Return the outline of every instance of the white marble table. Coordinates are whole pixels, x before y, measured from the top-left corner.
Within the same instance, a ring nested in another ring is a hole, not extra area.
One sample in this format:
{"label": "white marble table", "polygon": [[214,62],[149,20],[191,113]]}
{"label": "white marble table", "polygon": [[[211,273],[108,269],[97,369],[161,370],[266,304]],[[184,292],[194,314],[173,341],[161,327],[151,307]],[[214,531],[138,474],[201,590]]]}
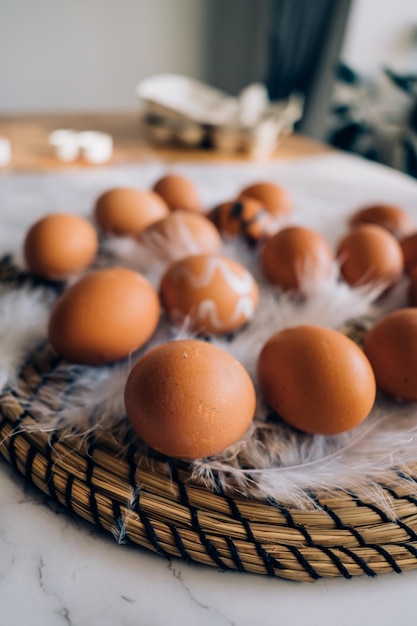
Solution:
{"label": "white marble table", "polygon": [[[188,564],[176,559],[169,562],[142,549],[118,544],[112,536],[99,532],[91,525],[72,515],[31,486],[0,457],[0,626],[114,626],[155,626],[176,625],[187,626],[258,625],[360,626],[366,624],[410,626],[415,624],[415,590],[417,582],[417,570],[398,574],[386,574],[373,579],[361,577],[350,580],[321,580],[314,584],[301,584],[247,574],[220,572],[213,568]],[[126,184],[136,180],[138,186],[155,177],[162,167],[156,163],[140,171],[135,169],[83,174],[73,189],[74,178],[59,179],[22,176],[0,182],[0,250],[20,247],[26,225],[45,212],[71,210],[86,214],[90,209],[92,197],[111,184]],[[226,181],[214,186],[215,177],[207,174],[202,187],[213,202],[225,192]],[[283,163],[280,167],[301,197],[303,190],[298,188],[296,166]],[[405,186],[404,200],[415,201],[415,186]],[[387,191],[394,197],[398,186],[395,179]],[[362,181],[362,189],[352,191],[354,201],[368,181]],[[344,170],[344,162],[339,162],[339,173]],[[313,164],[310,174],[312,181],[315,176]]]}

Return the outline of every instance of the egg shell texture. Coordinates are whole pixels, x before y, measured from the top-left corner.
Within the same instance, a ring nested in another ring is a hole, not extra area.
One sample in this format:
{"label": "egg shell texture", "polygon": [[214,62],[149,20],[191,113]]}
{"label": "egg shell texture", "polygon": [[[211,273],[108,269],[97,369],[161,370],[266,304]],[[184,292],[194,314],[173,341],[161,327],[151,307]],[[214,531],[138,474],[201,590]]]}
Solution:
{"label": "egg shell texture", "polygon": [[196,340],[172,341],[156,348],[141,358],[131,371],[125,387],[125,400],[126,412],[133,427],[149,446],[163,454],[182,459],[193,459],[209,456],[223,451],[240,438],[250,426],[255,410],[256,399],[253,383],[243,366],[225,351],[208,343]]}
{"label": "egg shell texture", "polygon": [[378,204],[363,208],[355,213],[352,217],[350,222],[353,227],[362,224],[375,224],[380,226],[392,233],[395,237],[400,238],[410,234],[415,228],[413,220],[409,214],[402,208],[394,205],[384,204]]}
{"label": "egg shell texture", "polygon": [[331,435],[344,432],[356,426],[366,418],[371,410],[375,399],[376,388],[374,375],[370,363],[358,346],[343,334],[333,330],[316,326],[298,326],[286,329],[272,336],[263,347],[258,360],[258,376],[261,390],[267,403],[288,423],[299,430],[312,434]]}
{"label": "egg shell texture", "polygon": [[203,212],[203,206],[196,188],[190,180],[182,176],[170,174],[162,177],[154,185],[153,190],[164,199],[170,209],[174,211],[179,210],[193,211],[199,213]]}
{"label": "egg shell texture", "polygon": [[112,268],[94,272],[86,276],[66,290],[55,304],[50,317],[48,331],[50,341],[58,353],[73,362],[87,364],[100,364],[113,362],[125,357],[140,347],[151,337],[158,323],[160,306],[157,294],[149,282],[137,272],[122,268]]}
{"label": "egg shell texture", "polygon": [[366,335],[364,345],[364,350],[370,361],[374,371],[378,387],[384,391],[400,399],[417,401],[417,308],[410,308],[395,311],[381,318]]}
{"label": "egg shell texture", "polygon": [[111,189],[104,193],[97,199],[94,210],[95,217],[99,226],[104,232],[119,236],[135,236],[145,228],[154,222],[165,217],[169,212],[168,206],[160,196],[151,191],[132,188],[125,188],[121,187]]}
{"label": "egg shell texture", "polygon": [[218,334],[230,332],[240,327],[253,317],[259,300],[259,291],[256,282],[248,270],[235,261],[219,255],[202,254],[190,256],[175,262],[168,268],[162,279],[160,289],[162,305],[173,323],[180,324],[187,320],[194,331]]}
{"label": "egg shell texture", "polygon": [[84,218],[70,214],[58,213],[48,215],[38,221],[29,229],[24,242],[24,255],[29,268],[33,274],[44,278],[62,280],[78,274],[86,269],[93,261],[97,253],[98,245],[98,239],[94,227]]}
{"label": "egg shell texture", "polygon": [[294,291],[307,295],[317,289],[331,275],[333,264],[333,254],[325,239],[318,233],[308,228],[293,226],[281,230],[266,242],[261,254],[261,265],[264,275],[272,282],[284,291]]}
{"label": "egg shell texture", "polygon": [[361,285],[376,281],[380,281],[389,284],[395,283],[402,276],[404,266],[403,255],[400,245],[393,235],[380,226],[367,224],[358,226],[348,233],[339,243],[337,253],[340,263],[341,274],[347,283],[354,286]]}
{"label": "egg shell texture", "polygon": [[277,184],[269,182],[259,182],[248,186],[241,191],[239,195],[239,198],[249,197],[259,201],[264,207],[268,211],[274,214],[279,214],[283,216],[291,216],[293,209],[293,202],[291,197],[287,190]]}

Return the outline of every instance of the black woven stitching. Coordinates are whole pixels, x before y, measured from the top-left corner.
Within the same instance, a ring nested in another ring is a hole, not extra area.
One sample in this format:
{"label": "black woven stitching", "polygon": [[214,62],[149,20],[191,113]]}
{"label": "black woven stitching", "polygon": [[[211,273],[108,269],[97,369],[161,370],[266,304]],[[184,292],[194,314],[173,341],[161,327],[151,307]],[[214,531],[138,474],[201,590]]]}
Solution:
{"label": "black woven stitching", "polygon": [[51,437],[46,452],[47,465],[46,472],[46,484],[48,485],[49,491],[50,496],[57,499],[56,489],[55,488],[53,472],[53,466],[52,455],[53,447],[57,440],[58,440],[56,432],[54,432]]}
{"label": "black woven stitching", "polygon": [[[9,424],[10,424],[9,419],[5,416],[4,412],[0,406],[0,411],[3,416],[0,422],[0,432],[2,432],[5,426]],[[3,440],[3,437],[2,438]]]}
{"label": "black woven stitching", "polygon": [[358,507],[363,507],[368,508],[378,514],[382,522],[387,523],[393,522],[386,513],[376,505],[371,503],[362,501],[358,496],[354,494],[350,494],[353,498],[354,501]]}
{"label": "black woven stitching", "polygon": [[413,557],[417,558],[417,549],[413,546],[412,545],[405,542],[406,543],[397,543],[393,544],[407,549]]}
{"label": "black woven stitching", "polygon": [[397,468],[392,468],[396,470],[395,471],[398,477],[399,477],[409,482],[417,483],[417,477],[407,474],[406,474]]}
{"label": "black woven stitching", "polygon": [[[54,473],[52,456],[54,445],[59,441],[57,433],[56,431],[52,433],[46,453],[47,464],[46,473],[46,482],[49,488],[49,493],[51,497],[58,499],[54,481]],[[71,375],[67,382],[67,385],[60,398],[60,406],[57,412],[58,417],[60,412],[65,405],[66,399],[70,394],[77,380],[79,370],[76,369],[71,371]],[[53,360],[57,366],[61,362],[61,358],[58,354]],[[59,416],[57,423],[56,429],[57,431],[62,420]]]}
{"label": "black woven stitching", "polygon": [[316,545],[310,534],[304,526],[296,523],[293,518],[290,511],[284,506],[276,502],[276,500],[272,498],[267,498],[266,501],[269,505],[279,510],[283,515],[289,527],[300,532],[303,536],[307,545],[310,547],[315,547]]}
{"label": "black woven stitching", "polygon": [[334,564],[337,568],[341,575],[346,579],[351,579],[352,576],[344,565],[340,559],[332,550],[327,547],[323,546],[315,546],[328,556],[328,557]]}
{"label": "black woven stitching", "polygon": [[29,449],[28,455],[27,455],[25,463],[25,476],[32,484],[34,483],[33,476],[33,466],[34,460],[38,452],[36,448],[32,445]]}
{"label": "black woven stitching", "polygon": [[168,525],[170,529],[175,542],[175,544],[182,558],[189,562],[193,561],[192,560],[187,551],[184,545],[181,535],[176,527],[173,523],[169,523]]}
{"label": "black woven stitching", "polygon": [[158,553],[168,559],[172,556],[160,545],[158,536],[151,521],[148,516],[142,508],[140,504],[140,490],[141,489],[137,488],[134,500],[134,511],[138,514],[143,525],[145,529],[146,534],[150,542]]}
{"label": "black woven stitching", "polygon": [[74,510],[72,499],[72,491],[74,480],[74,476],[72,475],[68,475],[66,483],[65,494],[65,500],[66,506],[72,513],[76,512]]}
{"label": "black woven stitching", "polygon": [[330,518],[334,521],[336,528],[340,530],[345,530],[351,533],[355,538],[360,546],[363,547],[367,545],[365,540],[358,530],[352,526],[344,524],[341,518],[337,515],[335,511],[326,505],[322,504],[316,496],[314,500],[322,510],[328,514]]}
{"label": "black woven stitching", "polygon": [[[404,522],[398,518],[392,519],[392,523],[398,526],[404,530],[408,534],[410,539],[417,542],[417,533]],[[395,490],[385,485],[381,484],[379,485],[384,488],[394,499],[402,501],[403,497],[398,495]]]}
{"label": "black woven stitching", "polygon": [[88,445],[86,456],[87,461],[86,476],[86,483],[89,488],[89,508],[92,515],[95,524],[98,528],[103,529],[103,526],[101,522],[98,506],[96,498],[96,490],[92,483],[95,464],[93,459],[94,443],[87,441]]}
{"label": "black woven stitching", "polygon": [[136,482],[136,465],[134,461],[134,455],[136,448],[132,445],[130,445],[127,451],[126,458],[129,464],[129,483],[131,487],[133,496],[131,506],[130,508],[138,515],[145,530],[146,535],[156,552],[168,559],[171,559],[171,555],[161,546],[156,532],[151,521],[140,505],[140,488]]}
{"label": "black woven stitching", "polygon": [[348,548],[342,546],[338,546],[338,550],[344,553],[352,559],[356,564],[360,566],[364,573],[370,577],[375,577],[376,573],[366,562],[366,561],[354,552]]}
{"label": "black woven stitching", "polygon": [[[25,418],[30,415],[29,411],[32,403],[41,388],[46,384],[49,379],[49,375],[56,365],[52,365],[51,370],[47,373],[43,373],[43,374],[35,387],[32,391],[30,396],[26,404],[26,407],[16,419],[14,423],[14,429],[9,436],[9,444],[8,449],[9,453],[10,463],[16,470],[19,470],[17,463],[17,456],[15,446],[16,437],[19,433],[17,431],[19,426]],[[15,389],[11,389],[11,393],[20,403],[20,399]],[[0,429],[8,422],[7,418],[5,416],[0,425]],[[26,364],[24,364],[21,369],[22,370]]]}
{"label": "black woven stitching", "polygon": [[383,547],[376,544],[369,544],[369,547],[373,549],[377,552],[382,556],[383,556],[392,569],[397,573],[402,573],[401,567],[398,564],[393,556],[385,549]]}
{"label": "black woven stitching", "polygon": [[236,566],[236,569],[240,572],[244,572],[246,571],[242,562],[240,558],[239,552],[236,547],[231,537],[229,536],[225,538],[226,542],[229,548],[229,549],[232,559]]}
{"label": "black woven stitching", "polygon": [[[417,479],[415,477],[408,475],[404,474],[401,470],[395,469],[396,473],[398,477],[408,482],[417,483]],[[404,495],[406,496],[401,496],[401,498],[406,500],[413,504],[417,507],[417,499],[410,495]],[[385,484],[384,487],[386,487]]]}
{"label": "black woven stitching", "polygon": [[16,452],[15,445],[16,438],[18,433],[16,432],[12,432],[9,436],[9,444],[8,448],[10,463],[17,471],[19,469],[17,463],[17,456]]}
{"label": "black woven stitching", "polygon": [[189,510],[193,529],[199,536],[201,542],[207,553],[220,569],[225,570],[232,569],[224,563],[217,549],[207,537],[198,520],[198,513],[197,508],[190,504],[187,492],[185,486],[179,477],[177,468],[174,462],[170,461],[169,464],[171,478],[177,485],[179,489],[181,503]]}
{"label": "black woven stitching", "polygon": [[247,519],[243,517],[234,499],[225,494],[221,484],[217,480],[216,485],[217,489],[227,503],[234,518],[239,521],[245,530],[247,538],[254,546],[259,556],[263,562],[268,575],[271,576],[275,576],[275,569],[285,569],[284,565],[269,553],[255,537],[250,524]]}
{"label": "black woven stitching", "polygon": [[317,580],[321,577],[310,563],[298,549],[294,546],[286,544],[285,546],[296,558],[299,563],[303,568],[309,575],[313,580]]}
{"label": "black woven stitching", "polygon": [[134,457],[136,451],[136,447],[131,443],[128,447],[126,454],[126,459],[129,465],[129,483],[132,488],[134,495],[138,488],[136,481],[136,472],[137,466],[135,462]]}
{"label": "black woven stitching", "polygon": [[220,569],[225,570],[232,569],[226,565],[222,559],[218,550],[207,537],[200,524],[198,518],[198,510],[188,502],[188,496],[184,484],[180,489],[182,502],[189,510],[191,516],[192,526],[193,530],[198,533],[201,542],[210,557]]}

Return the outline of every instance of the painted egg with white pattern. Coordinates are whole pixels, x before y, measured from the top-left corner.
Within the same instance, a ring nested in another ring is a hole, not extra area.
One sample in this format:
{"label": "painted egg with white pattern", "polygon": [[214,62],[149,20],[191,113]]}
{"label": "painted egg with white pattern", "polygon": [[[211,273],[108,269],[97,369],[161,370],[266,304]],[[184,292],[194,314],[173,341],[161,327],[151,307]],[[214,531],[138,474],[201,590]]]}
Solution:
{"label": "painted egg with white pattern", "polygon": [[177,325],[183,325],[194,332],[210,334],[223,334],[231,332],[243,326],[254,316],[259,300],[259,292],[257,284],[251,273],[239,263],[222,255],[199,254],[183,258],[173,263],[166,271],[161,281],[160,292],[162,304],[171,322]]}

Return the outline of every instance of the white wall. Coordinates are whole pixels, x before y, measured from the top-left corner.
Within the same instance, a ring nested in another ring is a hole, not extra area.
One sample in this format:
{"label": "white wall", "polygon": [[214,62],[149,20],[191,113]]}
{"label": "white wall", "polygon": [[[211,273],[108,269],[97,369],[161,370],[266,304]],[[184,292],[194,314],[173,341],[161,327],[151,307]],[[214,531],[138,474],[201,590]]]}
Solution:
{"label": "white wall", "polygon": [[158,72],[180,72],[199,78],[204,70],[204,46],[201,45],[205,30],[205,11],[208,3],[203,0],[0,0],[0,112],[49,111],[82,111],[102,109],[122,110],[136,108],[135,86],[139,80]]}
{"label": "white wall", "polygon": [[348,22],[341,54],[343,60],[348,64],[362,73],[369,75],[377,74],[385,65],[400,72],[417,73],[417,0],[354,0],[352,6]]}

